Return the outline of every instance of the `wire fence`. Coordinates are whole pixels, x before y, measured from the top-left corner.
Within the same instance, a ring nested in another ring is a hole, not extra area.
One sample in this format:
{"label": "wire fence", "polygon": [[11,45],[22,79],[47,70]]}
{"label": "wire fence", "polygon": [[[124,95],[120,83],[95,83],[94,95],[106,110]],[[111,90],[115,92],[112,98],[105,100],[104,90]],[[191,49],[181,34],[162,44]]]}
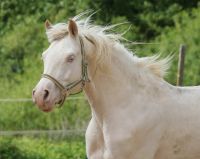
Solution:
{"label": "wire fence", "polygon": [[[14,99],[10,98],[5,98],[7,99],[0,99],[0,102],[32,102],[32,99],[30,98],[18,98]],[[68,97],[67,101],[68,100],[87,100],[83,97]]]}
{"label": "wire fence", "polygon": [[53,137],[57,136],[61,137],[78,136],[83,136],[86,130],[84,129],[76,129],[72,130],[24,130],[8,131],[0,131],[0,136],[8,136],[6,137],[13,136],[32,136],[37,137],[44,136]]}

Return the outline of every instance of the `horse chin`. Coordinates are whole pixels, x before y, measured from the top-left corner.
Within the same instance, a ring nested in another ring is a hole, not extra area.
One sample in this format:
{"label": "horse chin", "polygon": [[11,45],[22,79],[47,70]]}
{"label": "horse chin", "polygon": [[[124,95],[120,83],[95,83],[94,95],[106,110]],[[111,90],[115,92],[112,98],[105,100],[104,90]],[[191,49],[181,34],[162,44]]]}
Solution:
{"label": "horse chin", "polygon": [[54,105],[56,105],[52,102],[47,102],[45,103],[43,104],[45,105],[38,105],[39,109],[44,112],[50,112],[54,109]]}

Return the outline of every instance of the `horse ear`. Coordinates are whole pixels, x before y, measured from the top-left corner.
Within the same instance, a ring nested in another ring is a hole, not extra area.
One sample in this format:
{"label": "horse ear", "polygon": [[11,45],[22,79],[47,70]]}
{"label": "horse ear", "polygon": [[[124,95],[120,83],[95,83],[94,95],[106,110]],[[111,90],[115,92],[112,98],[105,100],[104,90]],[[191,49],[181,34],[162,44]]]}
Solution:
{"label": "horse ear", "polygon": [[74,36],[78,35],[78,29],[77,25],[75,21],[71,19],[69,19],[68,26],[68,30],[70,35]]}
{"label": "horse ear", "polygon": [[47,19],[45,22],[45,26],[46,30],[50,29],[52,25],[50,21]]}

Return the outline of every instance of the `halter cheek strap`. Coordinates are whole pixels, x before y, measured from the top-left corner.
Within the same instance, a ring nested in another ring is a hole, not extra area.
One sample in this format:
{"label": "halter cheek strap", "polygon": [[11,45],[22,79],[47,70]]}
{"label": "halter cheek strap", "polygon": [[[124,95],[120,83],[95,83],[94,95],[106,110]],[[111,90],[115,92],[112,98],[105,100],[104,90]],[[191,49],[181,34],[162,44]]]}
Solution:
{"label": "halter cheek strap", "polygon": [[[59,106],[60,108],[63,104],[65,100],[67,93],[72,89],[78,85],[81,84],[81,88],[80,91],[79,91],[73,94],[75,94],[80,93],[83,89],[84,86],[86,82],[90,82],[88,75],[87,69],[88,65],[86,61],[86,57],[85,53],[83,40],[82,37],[79,36],[79,39],[81,48],[82,62],[81,60],[82,68],[82,74],[81,79],[78,80],[70,83],[65,86],[64,86],[56,79],[50,75],[48,74],[42,74],[42,78],[46,78],[50,80],[60,89],[62,97],[61,98],[61,103],[60,101]],[[88,38],[89,37],[85,38],[88,39]]]}

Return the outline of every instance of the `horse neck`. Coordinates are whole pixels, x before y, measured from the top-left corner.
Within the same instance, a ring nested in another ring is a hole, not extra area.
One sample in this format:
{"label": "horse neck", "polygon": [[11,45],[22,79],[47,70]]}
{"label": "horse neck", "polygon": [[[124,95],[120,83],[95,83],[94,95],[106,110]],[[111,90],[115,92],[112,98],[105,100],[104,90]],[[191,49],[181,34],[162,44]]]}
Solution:
{"label": "horse neck", "polygon": [[96,69],[93,66],[94,59],[89,61],[88,69],[89,75],[91,82],[87,84],[84,90],[90,104],[92,111],[99,119],[103,119],[106,115],[106,113],[113,112],[114,109],[126,106],[131,100],[133,100],[134,95],[138,94],[138,90],[147,88],[148,89],[153,89],[157,89],[156,86],[152,87],[157,81],[150,75],[141,75],[143,70],[135,64],[134,66],[134,59],[132,55],[124,48],[120,45],[116,45],[113,49],[111,55],[110,61],[105,66],[106,71]]}

